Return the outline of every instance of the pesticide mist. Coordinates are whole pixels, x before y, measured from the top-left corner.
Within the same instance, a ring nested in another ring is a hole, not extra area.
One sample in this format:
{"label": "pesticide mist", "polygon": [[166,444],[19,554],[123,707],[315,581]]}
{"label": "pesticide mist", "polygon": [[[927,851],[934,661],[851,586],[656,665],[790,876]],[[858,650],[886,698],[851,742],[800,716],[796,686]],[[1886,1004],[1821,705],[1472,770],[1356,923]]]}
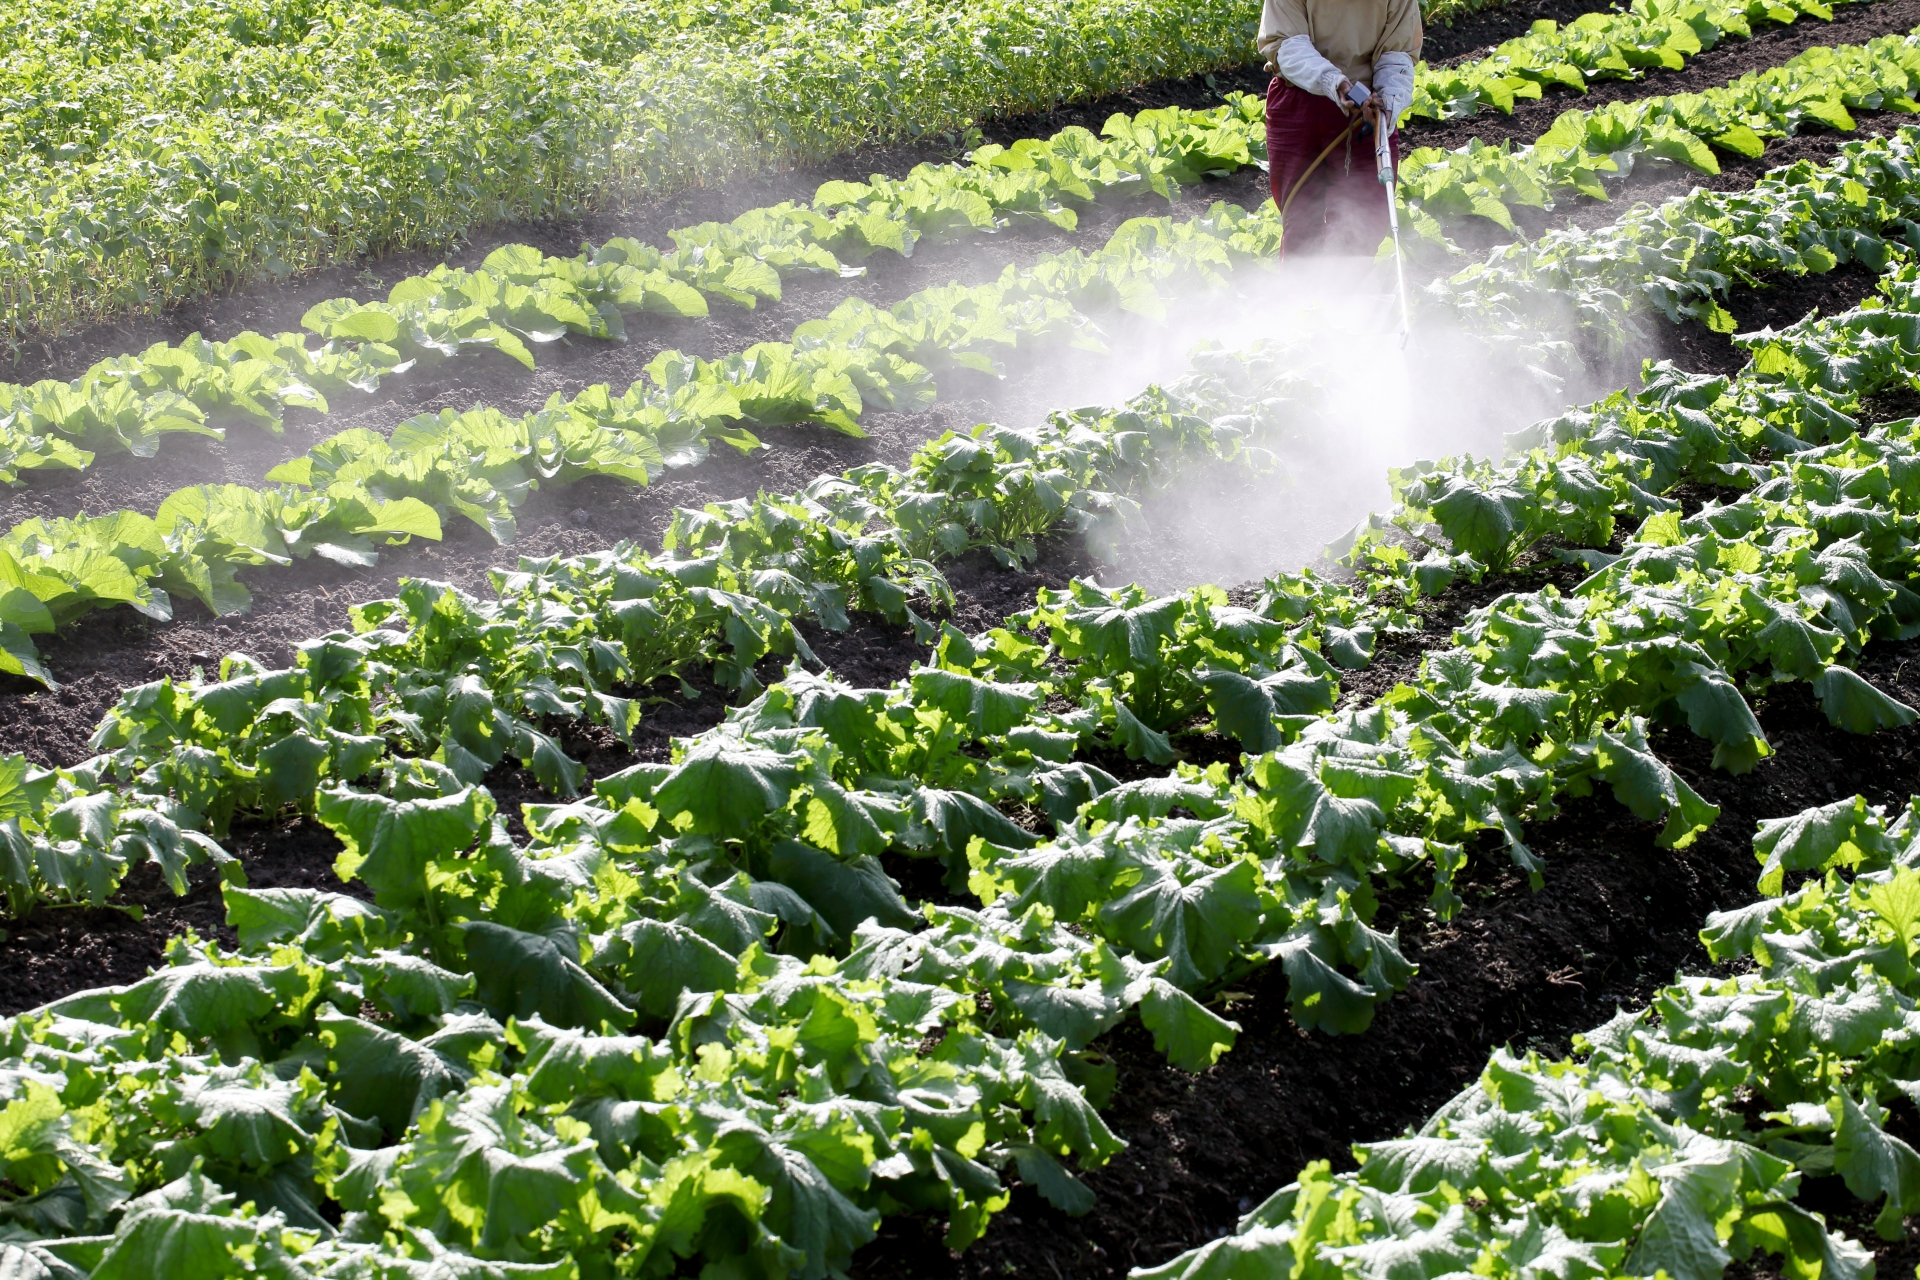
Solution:
{"label": "pesticide mist", "polygon": [[1140,495],[1143,519],[1099,575],[1102,581],[1135,581],[1153,590],[1169,590],[1207,581],[1231,586],[1314,561],[1328,543],[1390,502],[1388,470],[1455,453],[1498,454],[1503,435],[1564,407],[1569,389],[1529,371],[1473,335],[1441,322],[1437,307],[1415,312],[1414,330],[1403,350],[1390,270],[1364,260],[1322,259],[1288,264],[1279,274],[1261,276],[1254,299],[1216,295],[1175,308],[1174,325],[1141,350],[1126,351],[1107,366],[1116,381],[1132,381],[1093,398],[1112,405],[1125,401],[1149,381],[1194,395],[1237,380],[1227,411],[1250,408],[1257,444],[1267,455],[1185,469],[1164,488]]}

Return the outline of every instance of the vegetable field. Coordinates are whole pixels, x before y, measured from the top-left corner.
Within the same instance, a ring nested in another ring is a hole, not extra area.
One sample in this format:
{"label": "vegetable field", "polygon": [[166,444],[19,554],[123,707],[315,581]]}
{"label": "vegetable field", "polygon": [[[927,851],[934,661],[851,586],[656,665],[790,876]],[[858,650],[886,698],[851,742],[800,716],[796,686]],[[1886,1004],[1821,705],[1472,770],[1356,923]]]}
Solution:
{"label": "vegetable field", "polygon": [[[25,1278],[866,1277],[1909,1280],[1920,1256],[1920,0],[1551,0],[1431,7],[1402,171],[1416,371],[1470,367],[1477,438],[1445,427],[1357,489],[1336,344],[1366,341],[1278,266],[1251,6],[1200,0],[437,6],[262,2],[14,5],[39,36],[0,55],[0,294],[9,362],[0,391],[0,1274]],[[1192,493],[1239,516],[1187,534],[1165,517]]]}

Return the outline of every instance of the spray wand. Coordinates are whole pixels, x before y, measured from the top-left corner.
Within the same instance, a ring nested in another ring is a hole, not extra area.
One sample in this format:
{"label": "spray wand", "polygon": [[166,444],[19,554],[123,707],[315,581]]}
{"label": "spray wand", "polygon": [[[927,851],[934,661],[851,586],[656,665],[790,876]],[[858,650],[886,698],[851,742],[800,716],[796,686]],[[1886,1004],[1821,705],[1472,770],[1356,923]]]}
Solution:
{"label": "spray wand", "polygon": [[1401,318],[1399,344],[1402,349],[1406,347],[1410,334],[1410,319],[1397,214],[1397,179],[1390,146],[1390,127],[1376,128],[1376,155],[1379,179],[1385,189],[1394,249],[1397,289]]}
{"label": "spray wand", "polygon": [[[1378,179],[1385,190],[1394,249],[1397,291],[1401,320],[1398,345],[1404,350],[1410,337],[1410,315],[1407,296],[1397,214],[1397,179],[1390,146],[1392,122],[1383,118],[1383,126],[1374,130]],[[1355,107],[1362,107],[1372,96],[1363,84],[1351,84],[1347,94]]]}

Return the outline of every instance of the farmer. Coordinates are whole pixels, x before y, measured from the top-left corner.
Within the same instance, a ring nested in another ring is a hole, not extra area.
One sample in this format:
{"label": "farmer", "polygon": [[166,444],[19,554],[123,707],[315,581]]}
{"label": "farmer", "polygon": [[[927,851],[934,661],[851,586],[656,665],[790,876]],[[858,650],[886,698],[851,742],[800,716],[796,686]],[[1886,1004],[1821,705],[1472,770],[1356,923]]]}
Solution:
{"label": "farmer", "polygon": [[1283,257],[1312,253],[1372,255],[1388,232],[1388,193],[1377,177],[1374,130],[1389,129],[1396,172],[1400,152],[1393,129],[1412,100],[1414,65],[1424,39],[1418,0],[1265,0],[1256,44],[1277,74],[1269,87],[1266,120],[1271,189],[1275,202],[1283,208]]}

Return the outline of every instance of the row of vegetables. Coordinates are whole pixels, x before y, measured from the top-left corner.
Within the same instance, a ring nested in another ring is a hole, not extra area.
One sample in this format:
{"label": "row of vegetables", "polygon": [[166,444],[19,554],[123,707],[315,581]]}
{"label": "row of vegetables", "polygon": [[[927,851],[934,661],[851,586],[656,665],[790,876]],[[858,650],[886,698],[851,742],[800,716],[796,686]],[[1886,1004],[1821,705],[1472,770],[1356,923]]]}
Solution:
{"label": "row of vegetables", "polygon": [[404,5],[317,5],[297,42],[192,41],[159,57],[94,58],[91,47],[33,46],[14,55],[18,89],[0,95],[0,137],[12,137],[0,212],[0,292],[10,338],[128,309],[157,306],[223,286],[402,248],[446,244],[478,225],[569,216],[616,201],[838,154],[880,132],[902,140],[965,129],[975,117],[1048,109],[1067,99],[1237,63],[1252,40],[1252,19],[1218,0],[1045,0],[1039,5],[872,0],[829,6],[586,5],[566,0],[524,6],[478,1],[439,11]]}
{"label": "row of vegetables", "polygon": [[1413,225],[1428,239],[1445,243],[1440,220],[1482,216],[1512,232],[1512,206],[1551,210],[1557,201],[1580,195],[1605,200],[1607,182],[1625,179],[1637,163],[1661,158],[1710,175],[1721,171],[1713,149],[1751,158],[1762,156],[1767,140],[1795,135],[1808,123],[1848,132],[1856,126],[1850,110],[1920,111],[1910,93],[1920,92],[1920,38],[1907,34],[1882,36],[1863,45],[1811,48],[1780,65],[1748,73],[1728,84],[1702,91],[1616,102],[1590,111],[1567,110],[1534,143],[1517,148],[1472,143],[1448,153],[1424,148],[1408,153],[1402,165],[1403,196]]}
{"label": "row of vegetables", "polygon": [[[344,432],[274,470],[270,487],[200,486],[173,495],[154,518],[131,510],[89,519],[24,521],[0,540],[6,589],[0,596],[0,668],[45,680],[32,640],[95,608],[122,603],[170,617],[170,592],[186,592],[220,613],[246,605],[237,570],[315,555],[368,564],[382,543],[439,535],[442,518],[460,513],[504,541],[513,535],[514,509],[532,487],[601,473],[640,483],[663,467],[698,461],[711,439],[751,449],[750,424],[820,420],[850,431],[869,397],[900,408],[924,405],[936,394],[935,372],[997,370],[1006,354],[1034,341],[1097,343],[1100,333],[1085,308],[1119,305],[1150,314],[1164,305],[1156,285],[1166,281],[1224,283],[1227,270],[1254,267],[1272,255],[1278,223],[1222,203],[1206,219],[1129,221],[1096,256],[1071,252],[981,286],[929,290],[885,311],[857,299],[796,330],[794,344],[765,344],[716,362],[667,353],[653,363],[649,381],[617,397],[601,386],[518,419],[485,410],[419,418],[384,440],[365,430]],[[1569,355],[1550,335],[1566,315],[1606,340],[1623,341],[1645,299],[1669,313],[1724,318],[1717,296],[1730,280],[1768,270],[1825,270],[1842,261],[1885,262],[1887,230],[1916,237],[1911,176],[1914,135],[1907,132],[1846,145],[1832,166],[1794,165],[1739,193],[1701,191],[1593,232],[1555,232],[1530,245],[1503,248],[1444,284],[1435,297],[1475,331],[1509,334],[1543,368]],[[120,382],[96,384],[65,421],[88,422],[95,436],[145,451],[157,447],[162,425],[194,426],[180,408],[262,361],[218,362],[233,352],[184,347]],[[26,457],[56,458],[64,447],[49,412],[28,419]],[[336,338],[282,387],[322,382]],[[533,270],[534,256],[500,251],[491,271]],[[351,348],[356,360],[381,345],[370,338]],[[46,398],[70,395],[65,384],[44,384]],[[123,404],[120,422],[93,405]]]}
{"label": "row of vegetables", "polygon": [[11,457],[0,477],[17,484],[20,471],[41,467],[80,469],[93,449],[150,453],[169,431],[218,431],[223,420],[278,431],[286,408],[327,410],[326,394],[372,390],[418,363],[481,350],[499,350],[532,367],[534,347],[563,338],[619,339],[633,314],[704,317],[713,299],[747,307],[782,297],[782,280],[798,274],[857,275],[860,261],[882,248],[909,255],[921,239],[993,231],[1028,213],[1074,225],[1069,201],[1090,201],[1102,194],[1196,181],[1204,169],[1249,164],[1247,121],[1259,119],[1258,103],[1245,98],[1212,113],[1167,109],[1114,117],[1103,140],[1078,127],[993,157],[966,169],[921,165],[904,179],[825,184],[810,207],[782,204],[675,231],[672,251],[619,238],[570,258],[547,256],[525,246],[503,246],[472,271],[443,266],[397,283],[383,303],[336,298],[309,309],[303,324],[321,343],[295,333],[268,337],[248,331],[220,344],[194,338],[102,362],[73,381],[0,386],[0,412]]}
{"label": "row of vegetables", "polygon": [[[856,417],[871,401],[901,408],[923,407],[936,396],[933,371],[999,369],[1006,352],[1047,342],[1098,344],[1101,334],[1085,311],[1118,298],[1137,311],[1162,308],[1158,286],[1222,284],[1229,269],[1265,265],[1277,246],[1277,227],[1222,203],[1212,216],[1183,223],[1143,219],[1126,224],[1096,255],[1071,253],[975,287],[932,289],[885,310],[855,300],[797,329],[794,344],[767,343],[711,362],[667,351],[650,364],[648,379],[617,396],[601,385],[518,418],[487,409],[424,415],[400,425],[389,438],[362,428],[336,434],[270,472],[266,486],[195,486],[172,494],[153,517],[134,511],[21,522],[0,538],[0,668],[44,680],[31,639],[97,608],[127,603],[158,618],[171,616],[170,592],[187,592],[218,613],[245,607],[249,596],[234,574],[247,566],[282,565],[314,555],[350,564],[371,564],[384,544],[440,535],[442,517],[463,515],[504,543],[515,534],[514,511],[536,485],[563,485],[593,474],[643,484],[667,467],[697,463],[716,439],[745,450],[759,445],[747,425],[817,420],[858,436]],[[165,404],[178,393],[155,390],[147,404]]]}
{"label": "row of vegetables", "polygon": [[[1252,21],[1233,5],[1127,0],[1018,6],[983,0],[958,8],[917,0],[867,0],[823,10],[782,4],[591,6],[552,0],[535,6],[468,3],[448,13],[307,3],[210,10],[188,5],[174,21],[79,7],[33,21],[82,34],[21,47],[0,60],[0,136],[12,161],[0,203],[0,291],[10,338],[373,252],[445,243],[477,225],[572,215],[605,202],[832,154],[878,131],[913,137],[1165,77],[1239,64],[1251,53]],[[1668,67],[1758,23],[1831,16],[1819,0],[1639,0],[1625,11],[1591,14],[1564,28],[1546,22],[1473,64],[1419,72],[1415,115],[1441,117],[1511,105],[1542,90]],[[1057,220],[1069,213],[1054,195],[1029,210]],[[197,22],[209,28],[207,40],[181,38]]]}
{"label": "row of vegetables", "polygon": [[1920,1152],[1894,1132],[1897,1112],[1911,1114],[1916,1066],[1912,1027],[1920,1006],[1915,960],[1920,921],[1920,811],[1910,807],[1895,822],[1857,796],[1760,824],[1753,846],[1765,865],[1761,892],[1780,894],[1784,867],[1803,874],[1792,892],[1709,917],[1701,936],[1719,973],[1682,975],[1648,1003],[1576,1038],[1576,1053],[1560,1058],[1495,1050],[1481,1076],[1411,1134],[1354,1148],[1357,1170],[1336,1174],[1319,1161],[1244,1217],[1238,1231],[1157,1267],[1135,1270],[1136,1280],[1230,1280],[1288,1274],[1376,1276],[1391,1266],[1490,1276],[1665,1274],[1675,1280],[1717,1280],[1735,1260],[1815,1280],[1853,1280],[1874,1274],[1872,1256],[1795,1200],[1810,1181],[1879,1208],[1874,1229],[1885,1240],[1905,1238],[1903,1220],[1920,1206]]}
{"label": "row of vegetables", "polygon": [[[1354,581],[1287,575],[1241,606],[1207,587],[1161,599],[1078,584],[980,636],[932,626],[911,610],[944,590],[928,553],[990,544],[1014,560],[1048,527],[1112,527],[1127,489],[1196,454],[1285,452],[1285,362],[1207,355],[1191,377],[1118,411],[1060,415],[1032,433],[988,428],[930,443],[905,475],[874,467],[817,482],[806,494],[681,512],[664,550],[526,562],[485,602],[429,582],[355,611],[355,629],[307,642],[289,671],[229,657],[216,681],[130,689],[99,729],[94,761],[55,772],[8,760],[1,800],[12,905],[108,898],[129,866],[150,859],[183,889],[197,860],[220,867],[237,949],[187,936],[142,983],[77,995],[5,1022],[9,1257],[53,1275],[130,1275],[168,1241],[185,1274],[423,1274],[482,1258],[506,1275],[663,1274],[696,1257],[748,1274],[826,1276],[893,1211],[948,1212],[955,1245],[976,1237],[1017,1175],[1069,1211],[1089,1204],[1069,1165],[1096,1166],[1119,1148],[1094,1107],[1107,1083],[1085,1046],[1134,1012],[1177,1066],[1213,1062],[1236,1032],[1200,998],[1253,965],[1281,963],[1303,1025],[1355,1031],[1411,969],[1373,923],[1379,887],[1422,882],[1448,915],[1453,873],[1487,841],[1539,875],[1524,824],[1600,785],[1680,844],[1715,815],[1647,746],[1648,720],[1687,722],[1735,770],[1769,751],[1741,690],[1810,679],[1836,723],[1861,732],[1913,718],[1845,665],[1868,637],[1920,631],[1911,591],[1920,437],[1909,422],[1858,432],[1855,398],[1920,371],[1920,270],[1901,263],[1875,306],[1752,340],[1761,357],[1733,382],[1651,370],[1646,387],[1541,425],[1507,466],[1450,461],[1404,475],[1397,510],[1348,545]],[[1571,1139],[1478,1204],[1425,1164],[1379,1210],[1393,1243],[1362,1226],[1390,1161],[1350,1188],[1318,1173],[1266,1208],[1259,1230],[1356,1249],[1313,1256],[1359,1273],[1397,1248],[1466,1248],[1483,1213],[1501,1235],[1528,1211],[1551,1256],[1660,1259],[1660,1232],[1736,1227],[1812,1276],[1858,1253],[1792,1204],[1788,1163],[1671,1137],[1652,1110],[1601,1113],[1583,1090],[1577,1120],[1621,1137],[1616,1177],[1561,1203],[1518,1200],[1584,1156]],[[1639,527],[1575,589],[1502,596],[1378,704],[1332,713],[1339,677],[1424,598],[1544,540],[1605,549],[1623,517]],[[671,756],[591,781],[552,731],[581,718],[631,733],[645,687],[720,653],[715,682],[753,697]],[[337,836],[348,894],[250,889],[222,844],[234,822],[300,807]],[[862,690],[809,671],[802,621],[834,628],[862,611],[921,627],[929,657],[893,689]],[[911,908],[887,872],[897,858],[935,858],[979,905]],[[517,760],[558,800],[525,808],[516,838],[483,783]],[[1846,1141],[1897,1152],[1871,1094],[1854,1094]],[[1662,492],[1686,479],[1744,493],[1684,519]],[[1819,866],[1818,845],[1780,837],[1768,846],[1780,873]],[[1463,1104],[1444,1121],[1475,1137],[1504,1122]],[[1790,1139],[1813,1162],[1824,1132],[1803,1108]],[[767,657],[801,660],[763,689]]]}
{"label": "row of vegetables", "polygon": [[[371,390],[420,363],[483,350],[500,351],[532,368],[535,347],[564,338],[623,340],[630,315],[705,316],[712,299],[745,306],[781,297],[783,276],[858,274],[860,261],[882,249],[910,255],[918,240],[988,233],[1024,217],[1075,226],[1073,205],[1124,192],[1159,191],[1255,164],[1265,151],[1259,100],[1237,95],[1214,110],[1157,109],[1110,119],[1101,138],[1075,126],[1050,137],[979,149],[965,166],[921,165],[904,178],[824,184],[809,207],[786,203],[675,231],[671,251],[619,238],[566,259],[507,245],[472,271],[443,266],[397,283],[383,302],[332,299],[309,310],[303,325],[319,339],[247,332],[220,344],[195,338],[102,362],[72,381],[0,386],[0,480],[16,484],[33,471],[84,469],[98,449],[151,453],[168,433],[220,434],[224,420],[277,431],[287,408],[327,410],[327,395]],[[1644,155],[1718,171],[1708,143],[1750,155],[1809,121],[1851,129],[1848,108],[1898,106],[1920,74],[1920,48],[1911,37],[1886,37],[1868,45],[1816,50],[1722,89],[1568,113],[1532,148],[1412,152],[1404,167],[1410,217],[1439,239],[1440,221],[1483,215],[1511,228],[1510,203],[1546,207],[1570,190],[1600,197]],[[885,351],[934,370],[949,359],[991,373],[1006,336],[997,332],[950,355],[955,311],[972,313],[969,330],[1022,310],[999,284],[970,291],[930,290],[894,308]],[[1225,238],[1228,262],[1263,253],[1276,230],[1271,209],[1247,215],[1216,207],[1186,224],[1130,224],[1107,249],[1109,255],[1156,238]],[[852,360],[885,313],[854,299],[827,319],[796,331],[795,346]],[[1043,260],[1068,276],[1066,301],[1081,307],[1107,302],[1151,312],[1160,306],[1151,289],[1124,279],[1086,278],[1083,254],[1072,251]],[[859,397],[801,396],[799,412],[839,425],[859,412]],[[854,386],[885,389],[901,381],[899,372],[862,366],[851,373]]]}

